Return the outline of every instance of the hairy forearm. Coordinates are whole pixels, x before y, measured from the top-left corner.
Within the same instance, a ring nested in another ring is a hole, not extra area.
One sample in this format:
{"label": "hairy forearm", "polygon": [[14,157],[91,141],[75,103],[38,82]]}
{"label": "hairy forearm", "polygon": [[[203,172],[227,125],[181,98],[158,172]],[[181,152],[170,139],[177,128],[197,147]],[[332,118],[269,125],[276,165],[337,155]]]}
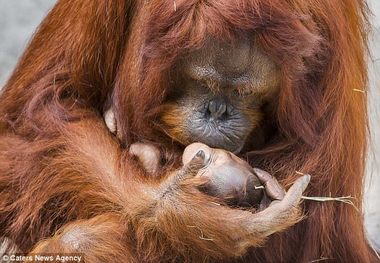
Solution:
{"label": "hairy forearm", "polygon": [[[295,200],[261,214],[231,208],[220,203],[218,199],[206,195],[197,189],[203,183],[184,167],[178,171],[172,171],[160,180],[153,178],[149,179],[131,157],[128,152],[121,149],[118,142],[108,130],[102,121],[96,118],[89,118],[59,126],[59,136],[43,141],[27,142],[13,138],[0,147],[6,153],[0,160],[11,163],[12,168],[0,175],[0,185],[10,192],[18,192],[17,196],[7,196],[1,207],[1,222],[6,224],[8,234],[16,243],[33,231],[40,233],[35,239],[21,242],[29,245],[22,248],[26,252],[40,240],[53,235],[52,229],[62,226],[59,233],[36,248],[42,247],[48,252],[51,245],[53,250],[62,247],[67,249],[62,233],[76,236],[72,231],[76,226],[82,228],[91,238],[93,247],[87,247],[86,253],[98,250],[99,243],[103,242],[103,236],[91,230],[97,218],[106,218],[101,224],[111,233],[122,233],[119,244],[126,252],[134,254],[137,259],[148,261],[182,259],[197,261],[207,258],[219,259],[240,256],[250,247],[261,245],[267,236],[276,231],[280,231],[294,224],[299,215],[290,209],[299,201]],[[32,167],[20,167],[22,158],[33,158]],[[10,215],[16,217],[18,222],[5,222]],[[298,186],[298,192],[295,196],[299,200],[303,187]],[[13,209],[26,204],[25,208],[21,211]],[[23,176],[23,185],[18,184],[20,176]],[[107,223],[108,214],[112,220]],[[112,234],[104,233],[112,239]],[[87,242],[79,237],[79,241]]]}

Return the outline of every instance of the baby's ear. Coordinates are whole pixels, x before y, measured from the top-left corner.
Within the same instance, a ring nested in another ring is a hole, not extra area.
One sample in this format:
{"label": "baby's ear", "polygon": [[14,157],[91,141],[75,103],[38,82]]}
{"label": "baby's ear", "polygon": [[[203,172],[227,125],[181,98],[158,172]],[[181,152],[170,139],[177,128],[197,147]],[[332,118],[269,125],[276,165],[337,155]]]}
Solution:
{"label": "baby's ear", "polygon": [[110,131],[111,133],[116,134],[117,130],[116,122],[114,112],[112,107],[111,107],[107,110],[106,110],[103,116],[104,116],[104,120],[107,127]]}

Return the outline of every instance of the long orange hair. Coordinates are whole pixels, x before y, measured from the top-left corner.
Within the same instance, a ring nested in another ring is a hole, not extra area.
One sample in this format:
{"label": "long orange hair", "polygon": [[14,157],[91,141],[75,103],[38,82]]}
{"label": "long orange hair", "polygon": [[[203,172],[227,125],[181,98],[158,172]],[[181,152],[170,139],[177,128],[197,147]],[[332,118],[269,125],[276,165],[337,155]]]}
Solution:
{"label": "long orange hair", "polygon": [[48,140],[60,125],[83,116],[71,111],[74,104],[84,109],[100,115],[107,100],[111,99],[115,107],[117,125],[126,144],[145,139],[158,142],[151,124],[157,107],[161,106],[170,87],[170,69],[177,59],[191,51],[200,47],[208,36],[230,41],[243,32],[249,34],[280,66],[282,76],[281,89],[274,118],[279,132],[263,150],[245,153],[247,160],[274,175],[287,186],[297,178],[296,171],[311,174],[312,178],[307,194],[311,196],[355,196],[357,212],[353,207],[334,202],[326,203],[305,202],[307,219],[284,234],[271,236],[268,247],[255,249],[252,255],[259,261],[265,258],[267,262],[302,262],[323,257],[340,262],[374,262],[374,256],[367,244],[363,228],[362,210],[364,170],[366,158],[367,132],[367,87],[366,56],[367,6],[364,0],[331,0],[327,1],[309,0],[210,0],[206,1],[190,0],[133,1],[129,0],[77,1],[61,0],[42,23],[2,93],[0,107],[0,132],[15,134],[29,141],[43,138]]}

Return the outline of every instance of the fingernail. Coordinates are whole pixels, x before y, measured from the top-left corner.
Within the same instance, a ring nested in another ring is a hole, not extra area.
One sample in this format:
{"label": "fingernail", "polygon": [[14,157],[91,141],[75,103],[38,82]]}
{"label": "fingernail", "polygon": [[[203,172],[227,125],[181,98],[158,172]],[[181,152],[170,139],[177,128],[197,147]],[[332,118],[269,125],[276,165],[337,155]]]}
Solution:
{"label": "fingernail", "polygon": [[312,177],[308,174],[306,174],[302,177],[304,177],[304,181],[308,183],[310,182],[311,178]]}
{"label": "fingernail", "polygon": [[196,157],[204,159],[205,157],[205,152],[203,150],[199,150],[196,155]]}
{"label": "fingernail", "polygon": [[261,173],[262,170],[261,170],[257,168],[253,168],[253,170],[257,175],[257,173]]}

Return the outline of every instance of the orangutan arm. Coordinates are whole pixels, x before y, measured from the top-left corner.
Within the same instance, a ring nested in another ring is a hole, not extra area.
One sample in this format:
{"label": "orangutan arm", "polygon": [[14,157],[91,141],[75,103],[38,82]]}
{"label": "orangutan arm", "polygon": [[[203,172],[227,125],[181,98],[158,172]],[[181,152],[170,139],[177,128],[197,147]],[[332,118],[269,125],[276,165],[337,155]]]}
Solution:
{"label": "orangutan arm", "polygon": [[[48,169],[55,172],[48,182],[55,181],[56,188],[51,190],[52,194],[58,188],[70,190],[77,189],[77,202],[71,203],[70,211],[80,211],[82,217],[92,214],[96,218],[74,222],[64,227],[52,238],[39,245],[33,252],[42,251],[68,251],[75,252],[82,251],[94,258],[102,258],[102,244],[110,244],[108,254],[120,255],[120,248],[125,254],[132,253],[140,260],[154,261],[165,257],[169,260],[178,257],[196,261],[207,257],[222,258],[241,256],[248,247],[262,245],[268,235],[283,230],[297,222],[301,218],[297,206],[302,193],[308,182],[308,178],[300,178],[290,189],[283,199],[274,188],[272,196],[283,200],[274,202],[269,208],[255,214],[248,211],[230,208],[219,203],[219,200],[203,194],[198,190],[198,186],[203,183],[193,176],[202,165],[202,157],[198,156],[180,170],[173,173],[160,183],[156,183],[145,178],[128,154],[124,155],[105,127],[96,120],[85,120],[68,126],[63,132],[65,150],[51,160]],[[67,237],[78,241],[79,250],[67,242]],[[265,174],[257,174],[264,183],[270,179]],[[78,237],[77,229],[81,229]]]}
{"label": "orangutan arm", "polygon": [[136,263],[138,262],[135,256],[132,252],[127,241],[124,225],[119,214],[108,214],[103,214],[87,220],[79,220],[68,224],[61,228],[54,236],[39,243],[30,253],[30,255],[43,255],[44,253],[61,255],[68,254],[75,256],[81,256],[81,262],[97,262],[101,263],[106,262],[115,262]]}

